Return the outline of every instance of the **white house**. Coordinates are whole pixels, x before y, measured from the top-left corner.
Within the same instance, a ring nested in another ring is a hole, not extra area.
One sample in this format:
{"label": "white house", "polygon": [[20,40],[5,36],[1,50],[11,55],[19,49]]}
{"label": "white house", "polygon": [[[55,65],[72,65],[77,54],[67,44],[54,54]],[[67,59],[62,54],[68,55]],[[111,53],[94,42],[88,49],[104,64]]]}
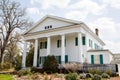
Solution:
{"label": "white house", "polygon": [[[103,50],[103,46],[106,44],[99,38],[98,34],[99,30],[98,29],[94,30],[96,31],[95,33],[86,25],[83,22],[71,20],[55,16],[48,15],[44,17],[32,27],[23,34],[25,42],[24,47],[23,59],[23,63],[22,67],[27,67],[25,66],[26,58],[26,46],[27,42],[34,42],[35,47],[34,50],[34,57],[33,66],[36,67],[37,65],[37,60],[39,60],[39,65],[42,65],[47,55],[55,55],[60,65],[62,63],[73,62],[84,63],[85,61],[90,64],[109,64],[112,58],[111,56],[111,52],[107,50]],[[38,54],[39,54],[39,58],[38,59]],[[38,52],[39,49],[39,53]]]}

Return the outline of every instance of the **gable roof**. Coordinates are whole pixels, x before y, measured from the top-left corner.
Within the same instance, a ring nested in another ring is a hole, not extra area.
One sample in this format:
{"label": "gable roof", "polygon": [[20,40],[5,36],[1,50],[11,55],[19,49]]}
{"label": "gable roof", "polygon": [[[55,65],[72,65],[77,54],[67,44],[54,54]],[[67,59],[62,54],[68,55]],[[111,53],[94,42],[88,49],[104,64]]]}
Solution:
{"label": "gable roof", "polygon": [[29,32],[33,29],[37,27],[37,25],[38,25],[45,20],[45,19],[50,18],[56,19],[62,21],[74,24],[79,24],[83,22],[79,21],[68,19],[56,16],[51,15],[47,15],[45,16],[41,19],[39,20],[41,21],[39,21],[29,29],[22,34],[25,34]]}

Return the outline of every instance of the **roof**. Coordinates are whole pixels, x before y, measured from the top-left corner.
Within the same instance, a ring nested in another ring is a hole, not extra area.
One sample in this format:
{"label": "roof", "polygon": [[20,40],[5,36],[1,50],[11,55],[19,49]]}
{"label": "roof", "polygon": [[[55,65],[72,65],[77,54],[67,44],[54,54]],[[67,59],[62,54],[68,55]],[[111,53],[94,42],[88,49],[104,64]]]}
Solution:
{"label": "roof", "polygon": [[95,50],[91,49],[86,52],[93,52],[104,51],[110,51],[107,49],[99,50]]}
{"label": "roof", "polygon": [[41,21],[39,21],[34,25],[26,31],[22,34],[24,35],[27,34],[29,32],[33,29],[35,28],[46,19],[49,18],[51,18],[63,21],[70,23],[72,23],[74,25],[78,25],[83,24],[85,26],[81,26],[86,30],[92,35],[99,41],[101,42],[101,44],[105,45],[105,44],[93,31],[88,27],[87,26],[87,25],[80,21],[73,20],[60,17],[51,15],[47,15],[41,19],[39,20]]}
{"label": "roof", "polygon": [[83,22],[79,21],[68,19],[56,16],[51,15],[47,15],[45,16],[41,19],[34,25],[29,29],[22,34],[24,34],[28,33],[30,31],[34,28],[38,26],[36,25],[38,25],[46,19],[49,18],[51,18],[63,21],[74,24],[79,24]]}
{"label": "roof", "polygon": [[86,51],[89,52],[103,52],[107,51],[108,52],[112,55],[114,54],[109,50],[108,49],[96,50],[91,49],[91,50]]}

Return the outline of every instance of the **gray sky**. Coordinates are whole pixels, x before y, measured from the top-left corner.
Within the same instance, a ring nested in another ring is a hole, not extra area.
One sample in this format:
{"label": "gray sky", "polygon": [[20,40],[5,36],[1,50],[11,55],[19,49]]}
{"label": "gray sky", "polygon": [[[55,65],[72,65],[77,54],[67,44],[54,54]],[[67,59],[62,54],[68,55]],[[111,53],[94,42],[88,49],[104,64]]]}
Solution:
{"label": "gray sky", "polygon": [[29,19],[34,20],[32,21],[36,22],[42,18],[43,16],[48,15],[46,14],[58,16],[70,19],[81,21],[88,25],[88,27],[89,27],[94,31],[95,28],[98,28],[99,30],[100,37],[106,44],[105,48],[110,49],[110,51],[114,52],[115,53],[120,53],[120,19],[120,0],[18,0],[21,4],[22,6],[26,8],[26,11],[28,15]]}

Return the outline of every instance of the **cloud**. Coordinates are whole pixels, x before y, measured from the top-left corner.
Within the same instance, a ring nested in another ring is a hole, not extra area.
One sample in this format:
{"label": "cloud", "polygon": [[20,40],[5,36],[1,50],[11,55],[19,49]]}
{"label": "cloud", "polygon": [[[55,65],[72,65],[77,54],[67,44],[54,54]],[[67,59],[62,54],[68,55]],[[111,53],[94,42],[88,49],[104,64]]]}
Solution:
{"label": "cloud", "polygon": [[112,7],[118,9],[120,9],[120,0],[102,0],[104,4],[110,5]]}
{"label": "cloud", "polygon": [[70,9],[82,9],[88,11],[88,12],[93,14],[96,15],[102,14],[104,11],[104,9],[107,7],[103,4],[101,5],[96,2],[95,2],[91,0],[81,0],[69,6]]}
{"label": "cloud", "polygon": [[113,53],[120,53],[120,42],[114,42],[107,40],[105,41],[106,45],[105,48],[108,49],[109,47],[109,50]]}
{"label": "cloud", "polygon": [[70,10],[66,12],[65,17],[71,19],[79,20],[80,22],[80,20],[84,21],[87,17],[89,14],[98,15],[102,15],[103,14],[105,9],[106,9],[106,5],[102,4],[103,5],[98,4],[98,3],[91,0],[81,0],[77,2],[72,4],[67,7],[67,10]]}
{"label": "cloud", "polygon": [[120,24],[115,22],[112,18],[104,17],[100,17],[102,18],[99,18],[96,20],[92,22],[89,22],[87,23],[90,28],[92,28],[93,31],[96,27],[97,28],[99,29],[100,38],[102,38],[102,39],[106,44],[105,48],[109,48],[110,50],[114,52],[118,52],[119,51],[120,53],[120,47],[117,46],[120,46],[120,41],[119,43],[120,37],[119,38],[120,31],[119,33],[120,25]]}
{"label": "cloud", "polygon": [[70,1],[71,0],[31,0],[31,2],[30,0],[31,4],[37,3],[41,4],[41,5],[43,9],[47,9],[52,7],[65,8],[67,7]]}
{"label": "cloud", "polygon": [[75,19],[73,20],[83,21],[85,18],[86,20],[86,18],[88,14],[88,12],[86,11],[79,11],[75,10],[77,11],[71,11],[65,14],[65,17],[69,19]]}
{"label": "cloud", "polygon": [[26,11],[28,14],[40,14],[39,9],[35,7],[30,7],[32,8],[27,8]]}

